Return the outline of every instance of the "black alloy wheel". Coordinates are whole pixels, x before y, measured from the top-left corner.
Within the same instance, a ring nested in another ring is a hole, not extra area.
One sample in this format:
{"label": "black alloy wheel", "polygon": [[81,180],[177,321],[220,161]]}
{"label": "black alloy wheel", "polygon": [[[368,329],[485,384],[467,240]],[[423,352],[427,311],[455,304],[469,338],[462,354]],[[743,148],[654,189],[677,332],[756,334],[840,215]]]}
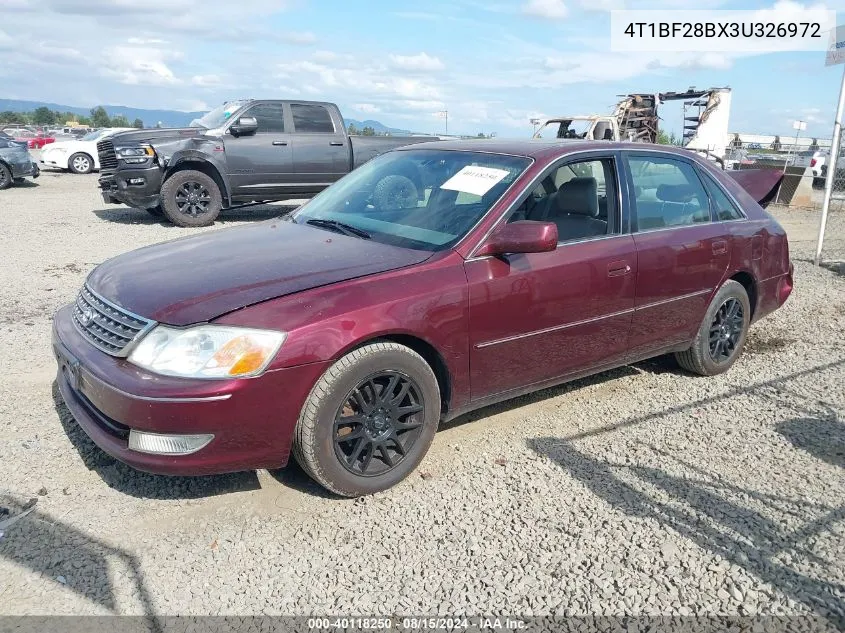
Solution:
{"label": "black alloy wheel", "polygon": [[355,475],[368,477],[382,475],[400,464],[421,434],[423,426],[425,405],[421,389],[411,377],[396,371],[383,371],[365,378],[349,394],[338,410],[334,422],[333,434],[335,454],[344,468]]}
{"label": "black alloy wheel", "polygon": [[717,363],[723,363],[730,359],[736,351],[744,329],[744,312],[743,307],[739,300],[733,297],[726,300],[718,309],[710,326],[709,337],[709,350],[711,359]]}
{"label": "black alloy wheel", "polygon": [[12,186],[13,180],[12,175],[10,170],[4,165],[0,163],[0,190],[7,189]]}
{"label": "black alloy wheel", "polygon": [[184,215],[195,217],[209,212],[212,201],[212,194],[203,184],[192,180],[185,181],[177,188],[175,196],[175,202],[179,212]]}

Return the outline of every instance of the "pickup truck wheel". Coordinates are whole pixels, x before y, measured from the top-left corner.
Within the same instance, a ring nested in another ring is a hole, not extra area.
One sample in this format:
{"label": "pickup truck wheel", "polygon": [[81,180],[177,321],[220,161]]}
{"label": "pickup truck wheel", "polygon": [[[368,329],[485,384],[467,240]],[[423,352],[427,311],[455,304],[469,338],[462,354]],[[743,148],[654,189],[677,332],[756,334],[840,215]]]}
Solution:
{"label": "pickup truck wheel", "polygon": [[11,172],[7,166],[0,164],[0,190],[8,189],[12,186],[13,180]]}
{"label": "pickup truck wheel", "polygon": [[93,169],[94,163],[92,157],[83,152],[78,152],[71,156],[68,161],[68,166],[71,172],[78,174],[89,174]]}
{"label": "pickup truck wheel", "polygon": [[376,342],[362,346],[339,359],[326,371],[313,388],[303,408],[294,435],[293,455],[307,473],[325,488],[341,496],[354,497],[370,494],[392,487],[401,481],[417,467],[429,448],[439,423],[440,411],[440,392],[436,377],[428,363],[410,348],[391,342]]}
{"label": "pickup truck wheel", "polygon": [[198,227],[212,225],[222,209],[222,197],[216,182],[209,176],[202,172],[193,170],[186,170],[177,172],[165,181],[161,189],[161,197],[164,214],[169,220],[178,226],[187,227]]}

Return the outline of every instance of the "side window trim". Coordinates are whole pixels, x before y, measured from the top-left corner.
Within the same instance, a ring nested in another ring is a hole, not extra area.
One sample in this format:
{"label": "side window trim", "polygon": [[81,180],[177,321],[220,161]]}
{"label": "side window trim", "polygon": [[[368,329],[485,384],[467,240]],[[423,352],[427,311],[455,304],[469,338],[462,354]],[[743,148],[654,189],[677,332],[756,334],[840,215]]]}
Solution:
{"label": "side window trim", "polygon": [[[716,222],[731,222],[747,220],[748,216],[732,195],[701,167],[696,164],[696,169],[710,199],[711,209],[711,221]],[[713,199],[713,192],[714,188],[725,197],[740,217],[727,220],[720,219]]]}
{"label": "side window trim", "polygon": [[[624,166],[627,185],[629,189],[628,195],[630,214],[630,223],[631,233],[646,233],[691,227],[714,222],[710,193],[699,171],[699,167],[692,161],[683,156],[662,152],[651,152],[638,149],[624,152]],[[707,198],[709,221],[694,223],[643,229],[639,228],[639,215],[636,197],[636,185],[630,163],[630,159],[642,158],[686,165],[693,174]]]}

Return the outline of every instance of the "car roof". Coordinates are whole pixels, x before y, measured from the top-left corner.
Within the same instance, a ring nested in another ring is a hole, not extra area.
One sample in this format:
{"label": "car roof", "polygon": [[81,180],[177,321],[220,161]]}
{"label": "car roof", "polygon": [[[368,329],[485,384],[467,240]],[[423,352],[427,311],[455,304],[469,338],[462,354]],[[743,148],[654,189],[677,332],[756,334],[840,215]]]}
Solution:
{"label": "car roof", "polygon": [[640,143],[605,141],[588,141],[577,139],[500,139],[469,139],[433,141],[401,147],[399,151],[408,151],[418,149],[483,152],[507,155],[523,156],[540,160],[554,159],[570,153],[591,150],[613,151],[617,150],[640,151],[657,151],[675,154],[689,158],[696,153],[681,147]]}

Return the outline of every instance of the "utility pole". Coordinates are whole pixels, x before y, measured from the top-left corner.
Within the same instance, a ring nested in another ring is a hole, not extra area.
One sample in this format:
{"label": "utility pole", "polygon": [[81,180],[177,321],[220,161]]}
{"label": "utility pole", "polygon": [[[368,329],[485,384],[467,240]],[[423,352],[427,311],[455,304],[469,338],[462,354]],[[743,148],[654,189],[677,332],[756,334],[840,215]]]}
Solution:
{"label": "utility pole", "polygon": [[827,220],[837,168],[840,149],[842,120],[845,109],[845,71],[844,69],[841,86],[838,105],[836,113],[831,144],[830,159],[826,176],[825,187],[817,245],[814,261],[815,266],[820,265]]}

